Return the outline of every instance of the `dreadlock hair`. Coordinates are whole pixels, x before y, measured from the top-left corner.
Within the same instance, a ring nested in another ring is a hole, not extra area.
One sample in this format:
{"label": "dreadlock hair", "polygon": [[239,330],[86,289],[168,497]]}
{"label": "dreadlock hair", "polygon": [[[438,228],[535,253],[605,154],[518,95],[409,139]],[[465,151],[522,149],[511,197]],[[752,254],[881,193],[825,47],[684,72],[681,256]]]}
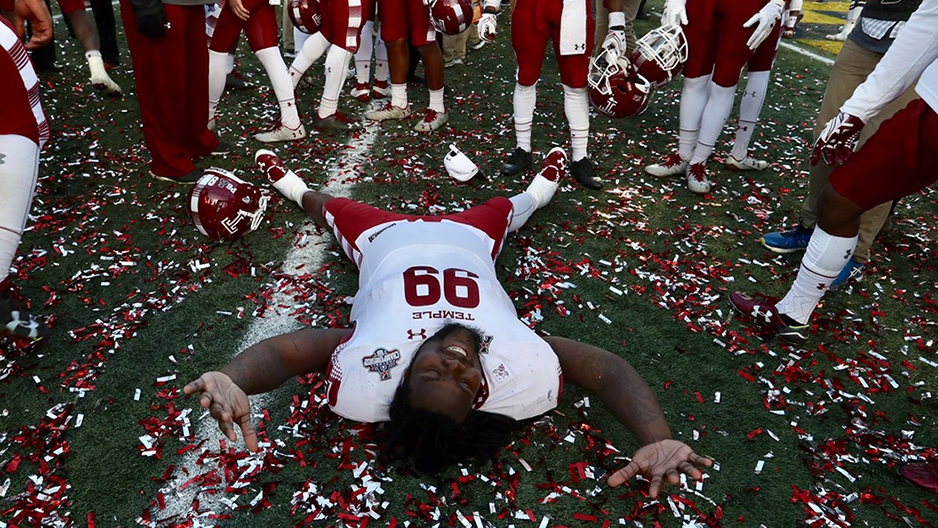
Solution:
{"label": "dreadlock hair", "polygon": [[412,407],[409,400],[411,389],[406,380],[397,389],[389,408],[390,420],[386,427],[386,453],[392,458],[408,458],[412,460],[415,469],[422,473],[438,473],[450,466],[463,461],[474,459],[494,458],[500,448],[507,443],[509,435],[517,426],[519,422],[507,416],[490,412],[471,410],[465,421],[461,423],[439,413]]}
{"label": "dreadlock hair", "polygon": [[[408,458],[412,460],[415,469],[422,473],[437,473],[454,464],[471,459],[494,458],[500,448],[505,445],[511,432],[518,426],[519,422],[507,416],[483,411],[470,410],[466,419],[460,423],[440,413],[412,407],[410,403],[411,388],[406,375],[395,393],[389,408],[390,421],[386,424],[386,454],[391,458]],[[467,329],[472,333],[476,350],[480,349],[482,340],[478,330],[456,323],[446,325],[429,339],[442,338],[459,329]]]}

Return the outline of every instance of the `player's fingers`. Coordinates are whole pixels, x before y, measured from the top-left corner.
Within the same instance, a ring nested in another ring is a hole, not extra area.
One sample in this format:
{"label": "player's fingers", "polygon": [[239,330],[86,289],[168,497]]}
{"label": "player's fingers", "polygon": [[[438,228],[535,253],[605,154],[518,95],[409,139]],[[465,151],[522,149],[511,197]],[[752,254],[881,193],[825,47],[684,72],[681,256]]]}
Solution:
{"label": "player's fingers", "polygon": [[686,25],[688,24],[688,20],[687,16],[686,11],[682,10],[680,13],[680,17],[681,25]]}
{"label": "player's fingers", "polygon": [[226,415],[224,419],[220,418],[217,418],[219,428],[222,432],[229,440],[233,441],[237,441],[237,436],[234,430],[230,415]]}
{"label": "player's fingers", "polygon": [[215,403],[212,396],[211,392],[203,392],[199,398],[199,402],[202,407],[211,411],[213,404]]}
{"label": "player's fingers", "polygon": [[656,474],[651,477],[649,488],[649,496],[654,499],[658,497],[662,484],[662,477],[660,474]]}
{"label": "player's fingers", "polygon": [[704,474],[690,462],[686,461],[682,461],[678,466],[681,472],[698,481]]}
{"label": "player's fingers", "polygon": [[743,27],[748,28],[752,26],[757,23],[759,19],[759,15],[754,15],[748,20],[743,25]]}
{"label": "player's fingers", "polygon": [[630,480],[640,469],[638,465],[631,461],[627,466],[615,472],[606,482],[611,486],[616,487]]}
{"label": "player's fingers", "polygon": [[184,394],[188,396],[201,391],[205,390],[205,384],[201,377],[197,379],[192,381],[185,385],[183,389]]}
{"label": "player's fingers", "polygon": [[242,416],[238,419],[238,424],[241,430],[247,449],[253,452],[258,450],[258,439],[249,413]]}

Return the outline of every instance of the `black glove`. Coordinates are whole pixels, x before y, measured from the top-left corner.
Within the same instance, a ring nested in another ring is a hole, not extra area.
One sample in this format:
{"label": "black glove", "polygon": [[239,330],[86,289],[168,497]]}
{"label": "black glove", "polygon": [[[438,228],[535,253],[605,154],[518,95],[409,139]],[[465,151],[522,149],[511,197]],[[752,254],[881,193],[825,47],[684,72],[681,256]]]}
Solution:
{"label": "black glove", "polygon": [[165,34],[167,18],[161,3],[158,10],[150,14],[144,15],[135,14],[137,28],[140,34],[150,38],[157,38],[161,37]]}

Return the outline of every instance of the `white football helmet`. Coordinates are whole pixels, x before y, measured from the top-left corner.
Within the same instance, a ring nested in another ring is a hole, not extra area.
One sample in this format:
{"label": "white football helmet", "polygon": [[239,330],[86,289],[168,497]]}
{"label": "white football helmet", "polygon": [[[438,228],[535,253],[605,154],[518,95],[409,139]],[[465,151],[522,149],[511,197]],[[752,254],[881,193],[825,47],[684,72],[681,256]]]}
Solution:
{"label": "white football helmet", "polygon": [[613,49],[607,49],[591,60],[588,81],[588,89],[589,99],[593,107],[598,111],[610,117],[619,118],[640,114],[648,107],[653,91],[653,85],[645,78],[636,74],[632,66],[625,57],[618,55]]}
{"label": "white football helmet", "polygon": [[666,25],[651,30],[637,41],[636,46],[630,57],[630,61],[636,73],[649,81],[656,89],[664,86],[681,72],[688,57],[688,49],[686,40],[680,25]]}

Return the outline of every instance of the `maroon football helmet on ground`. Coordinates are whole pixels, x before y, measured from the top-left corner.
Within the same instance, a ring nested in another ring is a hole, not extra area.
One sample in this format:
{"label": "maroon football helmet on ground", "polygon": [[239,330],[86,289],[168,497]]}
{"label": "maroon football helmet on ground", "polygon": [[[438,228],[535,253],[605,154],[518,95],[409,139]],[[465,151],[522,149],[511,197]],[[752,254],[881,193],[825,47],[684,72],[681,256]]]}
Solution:
{"label": "maroon football helmet on ground", "polygon": [[304,33],[311,34],[318,32],[322,23],[322,16],[318,0],[289,0],[287,7],[289,15],[295,27]]}
{"label": "maroon football helmet on ground", "polygon": [[642,113],[647,107],[650,101],[653,87],[649,81],[634,72],[631,66],[625,58],[618,55],[615,50],[607,49],[591,60],[588,81],[588,89],[589,99],[593,107],[605,115],[616,118],[626,117]]}
{"label": "maroon football helmet on ground", "polygon": [[630,54],[630,61],[635,72],[651,83],[655,89],[663,87],[681,72],[687,60],[688,54],[686,39],[680,26],[676,25],[665,25],[651,30],[636,42],[636,49]]}
{"label": "maroon football helmet on ground", "polygon": [[434,28],[438,31],[444,34],[453,35],[461,33],[470,27],[473,20],[473,10],[471,0],[431,0],[430,6],[431,22]]}
{"label": "maroon football helmet on ground", "polygon": [[188,199],[190,215],[197,229],[203,234],[215,240],[231,240],[241,237],[260,226],[269,197],[256,186],[241,180],[228,171],[217,168],[208,168],[190,191]]}

